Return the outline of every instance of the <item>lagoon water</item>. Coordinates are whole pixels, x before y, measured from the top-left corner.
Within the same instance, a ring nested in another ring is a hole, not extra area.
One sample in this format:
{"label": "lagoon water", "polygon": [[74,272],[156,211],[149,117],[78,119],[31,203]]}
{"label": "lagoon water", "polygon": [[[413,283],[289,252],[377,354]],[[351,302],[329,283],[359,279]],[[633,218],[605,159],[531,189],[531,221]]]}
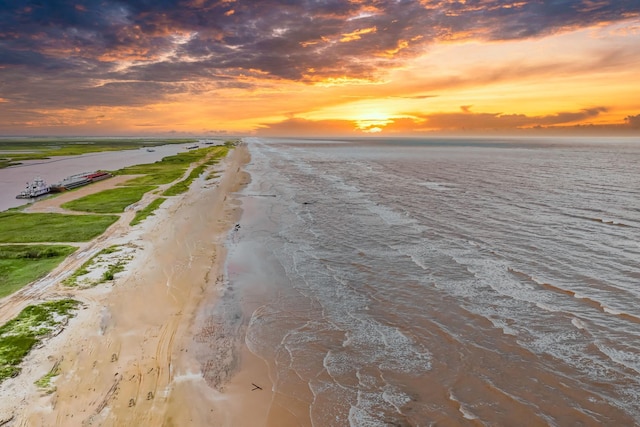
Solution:
{"label": "lagoon water", "polygon": [[323,141],[262,139],[248,139],[252,159],[247,169],[253,180],[239,195],[243,211],[240,229],[233,232],[227,264],[230,287],[219,303],[245,313],[242,339],[251,351],[266,362],[275,393],[270,425],[275,425],[277,412],[287,411],[292,425],[335,426],[521,425],[635,425],[640,421],[640,144],[616,141],[397,140]]}
{"label": "lagoon water", "polygon": [[16,199],[16,195],[25,188],[25,184],[32,181],[37,177],[44,179],[49,184],[54,184],[68,176],[89,171],[102,170],[114,170],[138,164],[152,163],[160,160],[164,157],[173,155],[186,150],[187,146],[193,144],[169,144],[167,145],[153,147],[154,152],[150,152],[145,148],[130,150],[90,153],[76,156],[60,156],[42,160],[28,160],[19,165],[0,169],[0,211],[26,204],[28,200]]}

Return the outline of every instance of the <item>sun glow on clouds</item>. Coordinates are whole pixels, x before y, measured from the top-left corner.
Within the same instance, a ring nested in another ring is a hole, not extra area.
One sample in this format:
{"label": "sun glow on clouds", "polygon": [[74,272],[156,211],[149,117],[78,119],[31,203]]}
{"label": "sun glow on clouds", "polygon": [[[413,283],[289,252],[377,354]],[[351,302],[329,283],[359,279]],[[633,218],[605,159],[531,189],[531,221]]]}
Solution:
{"label": "sun glow on clouds", "polygon": [[369,34],[377,32],[377,27],[371,27],[369,28],[359,29],[349,33],[342,34],[342,38],[339,41],[343,43],[357,40],[361,39],[363,35]]}
{"label": "sun glow on clouds", "polygon": [[270,129],[304,131],[306,125],[320,133],[325,125],[342,132],[377,133],[408,132],[469,126],[519,129],[546,126],[636,124],[640,115],[640,57],[636,52],[640,42],[640,5],[632,0],[583,0],[578,7],[566,2],[537,2],[518,0],[376,0],[349,0],[328,7],[326,2],[169,0],[156,8],[145,2],[83,2],[82,8],[65,7],[65,3],[25,1],[34,7],[0,5],[0,36],[6,36],[0,47],[0,81],[4,82],[0,106],[0,131],[41,123],[44,129],[66,126],[109,133],[114,129],[134,131],[196,131],[213,128],[241,132]]}
{"label": "sun glow on clouds", "polygon": [[[370,85],[380,83],[368,79],[360,78],[355,78],[344,76],[342,77],[336,77],[324,78],[314,82],[314,85],[321,87],[349,86],[356,85]],[[310,73],[314,71],[309,70]]]}

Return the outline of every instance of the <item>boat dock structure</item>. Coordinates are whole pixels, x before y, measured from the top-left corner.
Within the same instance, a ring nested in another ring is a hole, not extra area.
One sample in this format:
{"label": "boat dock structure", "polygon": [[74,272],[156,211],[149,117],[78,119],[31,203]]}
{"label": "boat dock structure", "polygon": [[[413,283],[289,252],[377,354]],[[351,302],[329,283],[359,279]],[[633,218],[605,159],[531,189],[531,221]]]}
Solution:
{"label": "boat dock structure", "polygon": [[25,190],[21,191],[15,198],[26,199],[35,198],[46,194],[66,191],[86,185],[95,182],[112,177],[112,174],[106,171],[99,171],[86,172],[69,176],[57,183],[52,185],[47,185],[46,183],[42,178],[38,177],[31,182],[27,184]]}

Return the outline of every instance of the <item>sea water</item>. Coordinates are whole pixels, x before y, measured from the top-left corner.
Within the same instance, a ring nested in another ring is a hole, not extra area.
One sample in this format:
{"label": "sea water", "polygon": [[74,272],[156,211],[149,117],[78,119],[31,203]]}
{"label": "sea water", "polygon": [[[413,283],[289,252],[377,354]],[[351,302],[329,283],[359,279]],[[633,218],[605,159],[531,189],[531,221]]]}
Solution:
{"label": "sea water", "polygon": [[640,423],[640,144],[630,141],[582,140],[386,140],[382,139],[321,141],[249,138],[251,183],[238,194],[244,213],[231,239],[227,266],[232,295],[221,299],[221,304],[237,304],[245,314],[244,326],[234,328],[249,349],[266,363],[275,393],[271,408],[288,411],[298,425],[329,426],[522,425],[631,425]]}

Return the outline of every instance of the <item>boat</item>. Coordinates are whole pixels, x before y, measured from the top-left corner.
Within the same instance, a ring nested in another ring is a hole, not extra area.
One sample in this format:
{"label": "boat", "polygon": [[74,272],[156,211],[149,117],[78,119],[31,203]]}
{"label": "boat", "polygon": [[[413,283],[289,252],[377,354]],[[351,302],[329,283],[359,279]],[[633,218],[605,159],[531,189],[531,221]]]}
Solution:
{"label": "boat", "polygon": [[86,176],[91,182],[95,182],[103,180],[112,177],[112,176],[109,172],[103,171],[96,171]]}
{"label": "boat", "polygon": [[51,192],[51,188],[42,178],[38,177],[31,182],[28,182],[25,189],[18,194],[15,198],[22,199],[26,199],[35,198],[47,194]]}
{"label": "boat", "polygon": [[89,184],[91,181],[87,177],[91,172],[85,172],[78,174],[72,175],[65,178],[61,181],[51,187],[53,192],[60,192],[68,190]]}
{"label": "boat", "polygon": [[65,178],[58,183],[51,186],[51,192],[60,192],[69,190],[83,186],[88,184],[106,179],[112,176],[109,172],[103,171],[96,171],[92,172],[86,172],[69,176]]}
{"label": "boat", "polygon": [[196,144],[197,145],[193,145],[186,147],[186,148],[190,150],[192,149],[196,149],[200,147]]}

